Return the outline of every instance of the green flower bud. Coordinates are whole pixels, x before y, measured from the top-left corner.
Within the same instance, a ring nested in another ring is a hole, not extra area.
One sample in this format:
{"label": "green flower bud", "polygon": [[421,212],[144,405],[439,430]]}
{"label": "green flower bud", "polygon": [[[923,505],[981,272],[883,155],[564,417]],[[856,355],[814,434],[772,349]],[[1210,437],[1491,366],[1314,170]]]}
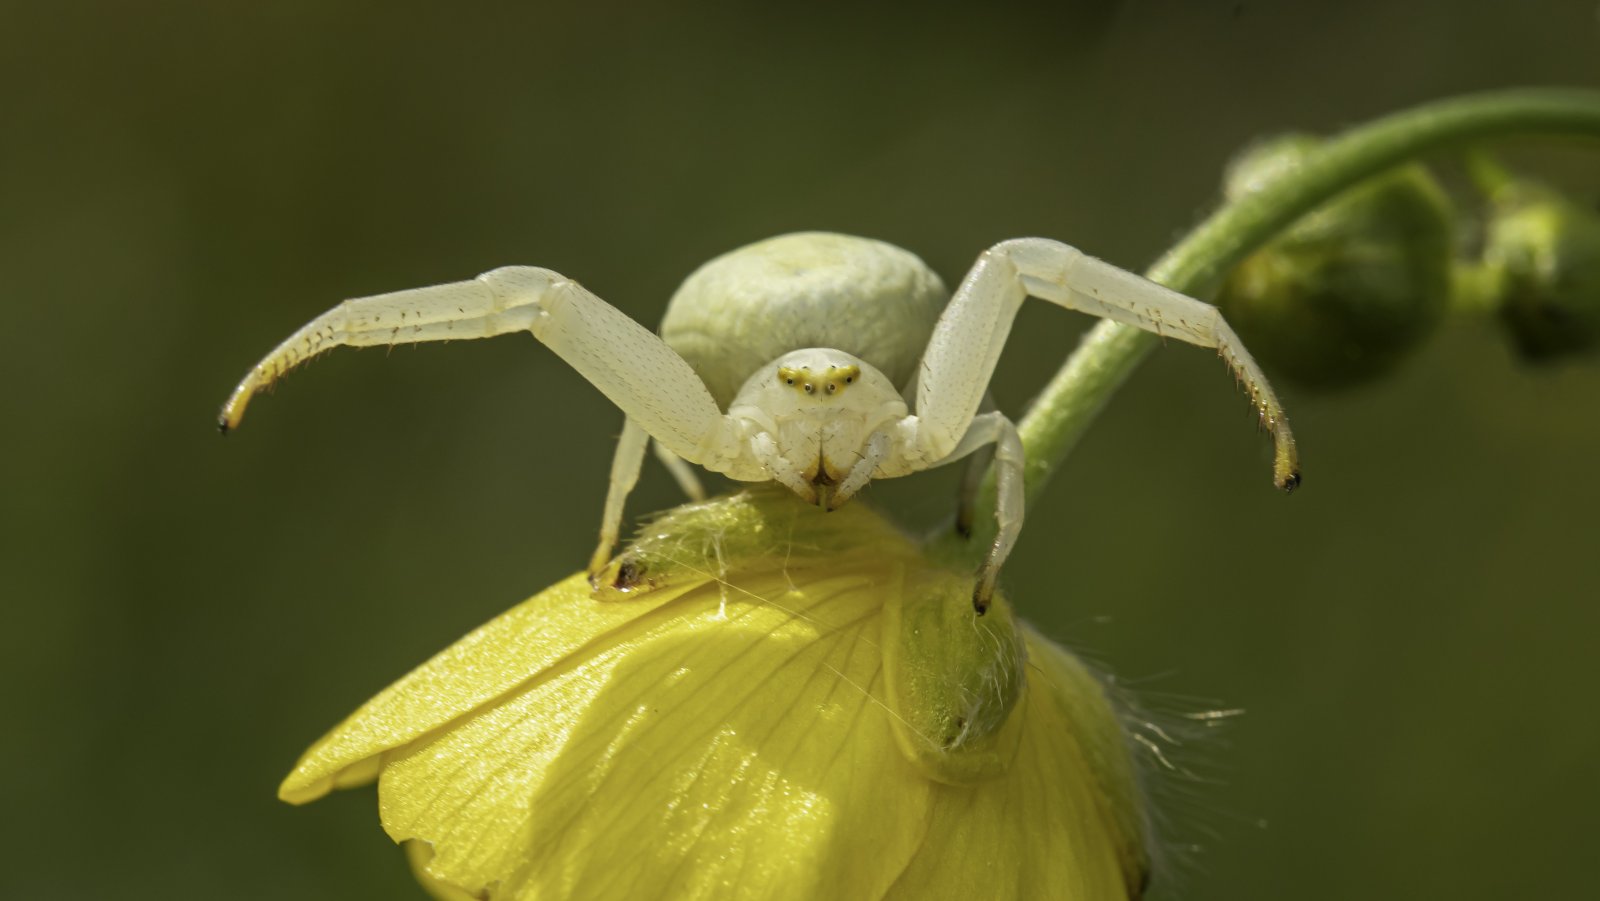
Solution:
{"label": "green flower bud", "polygon": [[1492,193],[1484,247],[1484,265],[1490,281],[1490,300],[1524,358],[1541,361],[1588,351],[1600,341],[1600,215],[1571,202],[1549,188],[1523,179],[1509,179]]}
{"label": "green flower bud", "polygon": [[[1246,343],[1267,367],[1310,387],[1337,387],[1371,379],[1389,370],[1433,330],[1449,303],[1454,242],[1450,201],[1425,168],[1413,164],[1373,178],[1308,214],[1233,270],[1222,286],[1215,302]],[[1226,196],[1235,200],[1291,173],[1321,145],[1321,139],[1305,135],[1285,135],[1250,147],[1229,166]]]}

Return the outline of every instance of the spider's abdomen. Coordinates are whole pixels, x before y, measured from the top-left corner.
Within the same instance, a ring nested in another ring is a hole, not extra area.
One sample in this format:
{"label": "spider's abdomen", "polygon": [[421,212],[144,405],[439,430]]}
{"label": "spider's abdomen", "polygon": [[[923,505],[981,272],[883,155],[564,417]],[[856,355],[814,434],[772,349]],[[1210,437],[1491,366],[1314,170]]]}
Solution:
{"label": "spider's abdomen", "polygon": [[802,348],[836,348],[873,365],[901,390],[909,383],[949,295],[939,277],[914,254],[880,241],[831,233],[811,232],[779,236],[734,250],[703,265],[684,282],[672,299],[660,328],[661,337],[701,375],[719,405],[725,410],[752,372],[790,351]]}

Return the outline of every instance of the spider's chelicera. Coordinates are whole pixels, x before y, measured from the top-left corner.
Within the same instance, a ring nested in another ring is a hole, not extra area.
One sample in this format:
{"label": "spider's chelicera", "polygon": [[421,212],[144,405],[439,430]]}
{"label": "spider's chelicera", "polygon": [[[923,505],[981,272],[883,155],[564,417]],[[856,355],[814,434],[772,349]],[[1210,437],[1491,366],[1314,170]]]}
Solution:
{"label": "spider's chelicera", "polygon": [[1029,295],[1217,350],[1245,386],[1276,444],[1275,482],[1291,490],[1299,479],[1292,434],[1266,379],[1215,308],[1046,238],[1004,241],[983,253],[952,296],[920,258],[883,242],[835,234],[799,233],[761,241],[712,260],[690,276],[671,301],[658,336],[571,280],[547,269],[519,266],[496,269],[471,280],[344,301],[290,336],[246,375],[221,411],[222,430],[237,426],[251,397],[295,366],[329,348],[472,338],[528,331],[564,359],[626,413],[591,571],[605,567],[618,536],[624,507],[650,443],[691,497],[702,493],[687,461],[742,482],[777,481],[808,502],[835,510],[875,478],[898,477],[960,459],[985,446],[995,447],[997,533],[977,576],[972,600],[981,614],[1023,522],[1023,451],[1015,426],[1002,412],[978,412],[1016,313]]}

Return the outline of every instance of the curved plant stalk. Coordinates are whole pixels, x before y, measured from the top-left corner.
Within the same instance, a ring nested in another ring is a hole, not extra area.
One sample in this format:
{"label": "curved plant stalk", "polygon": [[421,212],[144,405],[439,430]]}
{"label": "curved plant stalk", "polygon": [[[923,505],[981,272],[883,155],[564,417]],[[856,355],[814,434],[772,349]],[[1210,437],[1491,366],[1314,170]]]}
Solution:
{"label": "curved plant stalk", "polygon": [[[1519,89],[1472,95],[1429,103],[1380,118],[1332,139],[1293,173],[1218,209],[1165,254],[1146,273],[1149,278],[1183,293],[1205,298],[1235,265],[1294,221],[1342,191],[1374,175],[1439,150],[1494,138],[1535,135],[1600,138],[1600,92],[1562,89]],[[1155,335],[1130,326],[1104,320],[1092,328],[1018,425],[1026,452],[1026,504],[1032,504],[1105,403],[1159,339]],[[993,533],[993,523],[984,518],[976,526],[972,547],[983,548]],[[985,480],[976,509],[993,509],[994,483],[992,472]]]}

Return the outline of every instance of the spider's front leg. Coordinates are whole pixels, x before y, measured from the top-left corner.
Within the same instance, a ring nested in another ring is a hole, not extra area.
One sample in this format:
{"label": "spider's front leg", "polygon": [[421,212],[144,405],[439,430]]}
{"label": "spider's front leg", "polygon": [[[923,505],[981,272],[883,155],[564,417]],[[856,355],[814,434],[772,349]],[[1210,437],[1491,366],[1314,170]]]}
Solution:
{"label": "spider's front leg", "polygon": [[360,347],[485,337],[527,330],[540,310],[531,301],[518,303],[499,294],[483,278],[346,300],[303,326],[278,345],[247,373],[223,406],[217,423],[224,434],[239,426],[252,397],[271,386],[292,369],[325,352],[340,346]]}
{"label": "spider's front leg", "polygon": [[[1053,240],[1026,238],[1003,242],[983,253],[961,284],[935,328],[923,365],[918,398],[919,416],[925,402],[946,409],[952,417],[976,408],[977,400],[995,366],[1019,306],[1027,296],[1036,296],[1062,306],[1217,350],[1249,394],[1263,426],[1271,432],[1275,447],[1274,484],[1291,491],[1301,482],[1295,442],[1283,410],[1264,374],[1215,307],[1178,293]],[[961,382],[950,375],[931,383],[932,371],[942,369],[981,379],[979,384]]]}
{"label": "spider's front leg", "polygon": [[1055,241],[1033,238],[1004,242],[985,252],[962,282],[934,329],[918,377],[912,444],[928,456],[949,448],[949,460],[992,440],[997,445],[997,536],[981,572],[975,603],[987,599],[996,572],[1010,550],[1022,518],[1022,451],[1013,425],[994,414],[975,417],[1020,305],[1030,295],[1067,307],[1216,349],[1247,389],[1264,425],[1271,431],[1276,446],[1275,483],[1290,491],[1300,482],[1294,439],[1282,410],[1267,380],[1215,307],[1170,290]]}
{"label": "spider's front leg", "polygon": [[1025,238],[1002,242],[984,253],[950,303],[954,309],[970,291],[977,306],[985,306],[975,295],[991,295],[997,291],[1009,293],[1007,302],[988,305],[1008,307],[1007,329],[1012,315],[1023,296],[1036,296],[1070,309],[1134,326],[1153,333],[1216,350],[1246,390],[1263,425],[1275,441],[1274,482],[1281,490],[1292,491],[1301,483],[1296,445],[1284,411],[1264,374],[1216,307],[1176,292],[1057,241],[1039,238]]}
{"label": "spider's front leg", "polygon": [[219,423],[225,431],[237,427],[251,398],[296,366],[339,345],[356,347],[481,338],[527,330],[561,357],[674,454],[701,463],[707,441],[722,428],[722,415],[702,380],[684,360],[653,333],[567,277],[546,269],[514,265],[493,270],[471,280],[348,300],[302,327],[266,356],[246,375],[224,406]]}
{"label": "spider's front leg", "polygon": [[571,280],[549,270],[532,267],[504,267],[467,281],[348,300],[296,331],[249,371],[224,406],[219,421],[224,432],[238,425],[251,398],[299,364],[337,346],[369,346],[486,337],[528,330],[625,412],[629,421],[612,475],[602,530],[601,550],[609,550],[619,530],[622,503],[636,478],[649,435],[673,456],[713,468],[725,467],[738,453],[738,428],[720,410],[695,370],[655,334]]}

